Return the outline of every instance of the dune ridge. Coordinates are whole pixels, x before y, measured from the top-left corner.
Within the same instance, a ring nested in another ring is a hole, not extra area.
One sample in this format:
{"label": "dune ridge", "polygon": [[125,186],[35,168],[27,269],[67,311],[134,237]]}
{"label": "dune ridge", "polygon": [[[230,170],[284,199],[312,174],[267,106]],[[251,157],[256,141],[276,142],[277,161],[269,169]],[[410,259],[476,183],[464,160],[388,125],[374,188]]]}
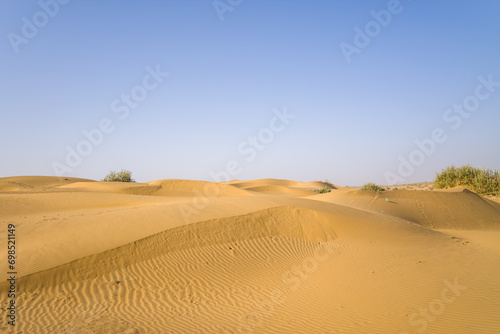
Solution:
{"label": "dune ridge", "polygon": [[500,229],[500,206],[496,203],[465,189],[455,189],[446,191],[420,191],[406,190],[388,191],[377,193],[366,191],[351,191],[340,193],[335,192],[317,195],[314,199],[374,212],[378,212],[397,217],[431,228],[474,229]]}
{"label": "dune ridge", "polygon": [[320,217],[314,210],[296,207],[276,207],[245,215],[212,220],[176,227],[147,237],[126,245],[80,259],[74,261],[68,264],[39,273],[35,273],[25,277],[20,283],[23,290],[29,291],[30,286],[41,287],[47,285],[55,285],[76,280],[95,278],[104,271],[115,270],[171,252],[193,248],[210,246],[219,244],[239,242],[252,239],[282,237],[320,242],[331,241],[335,239],[335,232],[326,223],[325,217]]}

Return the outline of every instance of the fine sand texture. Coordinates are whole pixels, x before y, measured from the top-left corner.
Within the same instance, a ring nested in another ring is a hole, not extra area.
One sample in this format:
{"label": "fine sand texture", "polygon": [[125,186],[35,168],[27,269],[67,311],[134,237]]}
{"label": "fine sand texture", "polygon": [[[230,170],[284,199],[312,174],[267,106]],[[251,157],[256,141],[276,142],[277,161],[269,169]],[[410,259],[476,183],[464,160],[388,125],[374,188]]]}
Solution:
{"label": "fine sand texture", "polygon": [[[461,188],[444,191],[404,189],[371,192],[339,187],[327,182],[302,182],[272,179],[216,183],[200,181],[166,179],[144,183],[111,183],[72,178],[24,176],[0,178],[0,294],[1,310],[0,333],[398,333],[500,333],[500,204]],[[9,223],[15,226],[16,250],[16,326],[7,324],[9,297],[7,240]],[[329,193],[317,193],[324,187],[331,189]]]}

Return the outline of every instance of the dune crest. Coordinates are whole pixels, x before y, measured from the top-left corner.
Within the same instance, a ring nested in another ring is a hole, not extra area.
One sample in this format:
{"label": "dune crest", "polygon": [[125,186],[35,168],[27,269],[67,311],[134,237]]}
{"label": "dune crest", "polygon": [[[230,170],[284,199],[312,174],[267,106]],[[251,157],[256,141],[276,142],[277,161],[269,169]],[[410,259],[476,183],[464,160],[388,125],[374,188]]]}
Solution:
{"label": "dune crest", "polygon": [[456,189],[444,191],[425,191],[403,190],[386,191],[377,193],[368,191],[355,191],[335,192],[318,195],[314,198],[323,201],[333,203],[398,217],[430,228],[453,229],[492,229],[496,230],[500,229],[500,205],[466,189]]}

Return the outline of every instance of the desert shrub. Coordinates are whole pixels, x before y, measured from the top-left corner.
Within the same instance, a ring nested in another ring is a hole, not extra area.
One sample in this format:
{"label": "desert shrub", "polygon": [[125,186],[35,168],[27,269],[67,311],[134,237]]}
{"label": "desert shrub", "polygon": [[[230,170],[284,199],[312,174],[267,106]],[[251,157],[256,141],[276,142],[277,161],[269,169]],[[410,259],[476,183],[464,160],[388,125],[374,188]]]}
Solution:
{"label": "desert shrub", "polygon": [[110,172],[103,180],[103,181],[110,182],[136,182],[131,178],[132,172],[131,172],[127,170],[121,170],[120,172],[110,171]]}
{"label": "desert shrub", "polygon": [[457,187],[463,187],[473,191],[479,194],[490,195],[500,195],[500,172],[496,170],[484,169],[473,167],[469,165],[465,165],[458,167],[452,165],[442,170],[441,172],[437,173],[433,183],[435,188],[439,189],[443,189]]}
{"label": "desert shrub", "polygon": [[365,183],[361,189],[361,190],[370,191],[384,191],[386,190],[382,187],[374,183]]}
{"label": "desert shrub", "polygon": [[318,193],[327,193],[331,192],[331,189],[327,187],[322,187],[324,188],[318,189],[313,190]]}

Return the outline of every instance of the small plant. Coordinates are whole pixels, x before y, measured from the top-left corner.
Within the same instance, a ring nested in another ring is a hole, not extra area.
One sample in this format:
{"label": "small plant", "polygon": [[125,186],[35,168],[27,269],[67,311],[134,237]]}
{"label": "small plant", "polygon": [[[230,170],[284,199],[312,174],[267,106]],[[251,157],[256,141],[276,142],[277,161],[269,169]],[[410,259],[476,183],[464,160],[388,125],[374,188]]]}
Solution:
{"label": "small plant", "polygon": [[439,173],[436,173],[436,176],[433,182],[434,187],[438,189],[443,189],[457,187],[463,187],[473,191],[479,194],[488,195],[500,195],[500,171],[495,170],[476,168],[469,165],[465,165],[460,167],[456,167],[452,165],[443,170]]}
{"label": "small plant", "polygon": [[314,191],[321,194],[323,193],[327,193],[331,192],[331,189],[327,187],[324,187],[320,189],[314,189]]}
{"label": "small plant", "polygon": [[361,190],[368,191],[384,191],[386,190],[382,187],[374,183],[365,183],[361,189]]}
{"label": "small plant", "polygon": [[120,172],[110,171],[110,172],[103,180],[103,181],[108,182],[136,182],[131,178],[132,172],[126,170],[121,170]]}

